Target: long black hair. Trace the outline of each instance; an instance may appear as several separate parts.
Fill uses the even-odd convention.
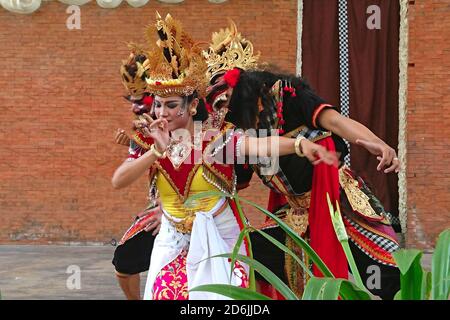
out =
[[[196,121],[201,121],[201,122],[205,121],[208,117],[208,112],[206,106],[205,99],[201,98],[198,98],[198,95],[197,91],[194,91],[194,93],[190,95],[183,98],[185,102],[185,106],[187,106],[196,98],[200,99],[199,100],[197,107],[197,113],[193,116],[193,120]]]
[[[299,109],[300,100],[313,91],[305,79],[293,75],[277,74],[267,71],[241,71],[239,81],[233,90],[229,105],[230,112],[227,115],[227,121],[231,122],[237,127],[245,130],[251,128],[270,129],[276,117],[276,111],[275,100],[270,91],[273,85],[279,80],[289,83],[295,90],[297,97],[288,95],[284,95],[283,112],[286,123],[285,128],[298,127],[297,123],[299,119],[297,115],[291,113],[297,113]],[[264,109],[260,112],[258,106],[259,99]]]

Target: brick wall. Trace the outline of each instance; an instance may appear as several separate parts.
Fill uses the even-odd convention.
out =
[[[214,4],[201,0],[190,0],[178,5],[167,5],[154,1],[136,10],[124,3],[118,9],[102,9],[92,2],[81,7],[81,30],[68,30],[65,24],[68,16],[65,4],[45,2],[40,10],[30,15],[18,15],[0,9],[0,136],[0,216],[0,243],[108,242],[120,236],[133,217],[145,204],[145,177],[128,189],[116,191],[111,188],[110,179],[114,170],[126,155],[126,148],[115,145],[112,140],[116,127],[128,128],[131,117],[127,105],[120,96],[124,93],[118,75],[118,65],[128,54],[125,42],[142,40],[143,26],[153,22],[155,9],[162,14],[169,12],[181,20],[196,39],[208,42],[211,32],[227,25],[224,16],[233,18],[243,34],[248,36],[262,53],[262,58],[287,70],[295,71],[297,1],[237,0]],[[408,165],[407,169],[408,191],[408,224],[407,245],[430,249],[440,231],[450,226],[450,171],[449,143],[450,97],[450,1],[441,1],[416,1],[409,8],[409,43],[410,63],[408,75]],[[250,187],[242,195],[265,205],[269,193],[255,179]],[[249,210],[251,221],[258,225],[262,218]]]
[[[154,22],[155,9],[164,15],[168,12],[180,19],[197,40],[208,41],[212,32],[228,25],[226,17],[234,19],[242,33],[250,38],[264,59],[286,70],[295,70],[297,1],[234,0],[219,4],[212,4],[205,0],[190,0],[178,5],[168,5],[153,1],[137,10],[123,3],[118,9],[101,9],[94,1],[81,7],[81,30],[66,29],[67,6],[57,2],[45,2],[40,10],[30,15],[17,15],[0,8],[0,124],[0,175],[1,179],[0,188],[0,243],[108,242],[113,238],[119,238],[132,220],[133,215],[146,205],[146,179],[143,178],[125,190],[114,191],[109,180],[126,155],[127,149],[112,143],[116,128],[129,128],[131,117],[128,104],[120,97],[125,93],[118,74],[119,63],[129,55],[125,42],[142,40],[144,26]],[[261,185],[259,193],[246,192],[262,204],[267,202],[267,193]],[[259,222],[258,218],[251,214],[252,221]]]
[[[430,248],[441,231],[450,227],[450,154],[449,150],[450,120],[450,0],[417,1],[409,6],[409,61],[408,84],[407,147],[408,151],[407,183],[408,201],[407,205],[408,215],[408,222],[407,245],[422,248]]]

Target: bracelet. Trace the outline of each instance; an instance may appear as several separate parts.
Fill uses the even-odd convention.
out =
[[[152,144],[150,148],[150,152],[154,154],[157,158],[165,158],[166,156],[166,151],[165,151],[162,153],[157,150],[154,144]]]
[[[296,138],[295,143],[295,153],[300,157],[305,157],[304,153],[303,152],[301,145],[301,141],[307,139],[304,136],[300,135]]]

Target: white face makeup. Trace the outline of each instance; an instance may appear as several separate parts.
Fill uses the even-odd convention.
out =
[[[157,118],[165,118],[168,122],[168,130],[171,131],[181,128],[186,128],[189,124],[191,117],[189,113],[189,105],[186,105],[185,99],[180,96],[163,97],[155,96],[154,104],[153,105],[153,109]]]

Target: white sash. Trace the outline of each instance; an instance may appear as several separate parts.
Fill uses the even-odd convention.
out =
[[[227,258],[220,258],[206,259],[209,257],[225,253],[231,253],[240,232],[238,223],[230,207],[226,207],[224,211],[215,217],[212,217],[216,211],[221,208],[225,199],[221,199],[209,212],[198,212],[194,221],[191,235],[179,233],[166,217],[162,215],[161,229],[155,240],[144,295],[145,300],[152,299],[154,282],[160,270],[176,258],[184,249],[188,249],[186,269],[187,267],[188,290],[200,285],[211,284],[230,284],[239,286],[241,280],[233,274],[230,281],[230,264]],[[217,299],[228,299],[224,296],[206,292],[189,292],[189,299],[194,300],[202,299],[206,300]],[[245,246],[241,245],[240,254],[245,254]],[[248,275],[248,266],[244,266]]]

